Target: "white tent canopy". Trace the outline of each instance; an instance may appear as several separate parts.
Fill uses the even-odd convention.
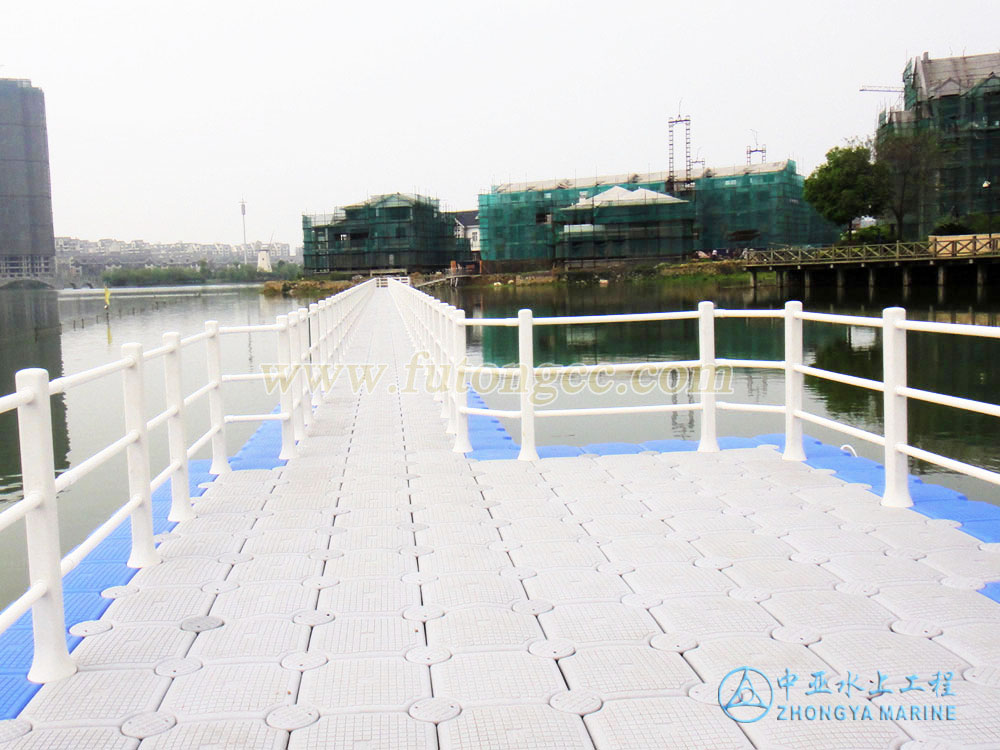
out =
[[[615,186],[590,198],[583,198],[572,207],[575,208],[589,208],[597,206],[640,204],[660,204],[683,203],[687,202],[673,196],[644,188],[639,188],[635,190],[629,190],[620,186]]]

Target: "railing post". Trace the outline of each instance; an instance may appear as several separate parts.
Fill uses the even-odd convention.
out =
[[[31,587],[42,586],[46,592],[33,604],[32,619],[34,650],[32,664],[27,676],[30,681],[40,683],[54,681],[75,673],[77,668],[67,651],[61,568],[61,551],[56,497],[53,441],[48,371],[35,368],[17,371],[15,377],[16,391],[32,396],[29,402],[18,407],[18,433],[24,498],[37,497],[40,501],[25,517],[29,582]]]
[[[521,309],[518,313],[518,336],[521,445],[518,459],[530,461],[538,460],[535,438],[534,394],[535,384],[533,344],[533,318],[531,309]]]
[[[208,379],[213,386],[208,393],[210,424],[213,434],[211,439],[212,455],[210,473],[218,475],[232,470],[228,464],[225,431],[225,419],[222,396],[222,369],[219,325],[217,321],[206,321],[205,327],[208,334],[206,341]]]
[[[319,312],[317,317],[319,332],[319,354],[320,366],[324,368],[328,365],[329,361],[329,312],[330,302],[327,298],[318,303]]]
[[[296,456],[293,396],[288,315],[280,315],[275,319],[278,327],[277,338],[277,360],[278,374],[276,379],[279,389],[279,400],[281,412],[285,415],[281,422],[281,450],[279,454],[279,459],[289,459]]]
[[[141,344],[130,343],[122,346],[122,356],[132,360],[132,364],[123,370],[124,420],[126,434],[136,432],[137,438],[126,446],[126,455],[129,497],[133,500],[139,498],[138,506],[130,514],[132,538],[131,552],[127,565],[136,569],[160,563],[153,538],[153,523],[150,485],[149,450],[144,403],[143,348]]]
[[[310,368],[309,379],[311,384],[315,384],[318,386],[312,389],[312,405],[315,407],[320,405],[322,398],[322,372],[323,364],[322,351],[323,347],[322,334],[322,321],[318,303],[310,303],[308,310],[311,329],[311,347],[313,351],[310,356]]]
[[[454,315],[456,308],[451,305],[444,305],[443,312],[444,336],[442,342],[445,360],[445,368],[443,374],[445,382],[445,402],[447,421],[445,434],[456,434],[457,406],[454,394],[457,384],[457,365],[458,355],[456,345],[455,324]]]
[[[436,389],[433,397],[442,402],[441,418],[448,418],[448,408],[442,386],[446,378],[445,369],[445,353],[443,345],[444,331],[444,315],[443,311],[444,303],[435,300],[433,310],[433,332],[431,342],[433,353],[433,359],[437,373]]]
[[[305,436],[305,426],[303,416],[302,403],[304,399],[301,387],[301,371],[302,367],[299,349],[300,343],[300,337],[297,329],[299,324],[299,316],[297,311],[290,311],[287,316],[288,327],[287,332],[289,344],[289,372],[288,385],[291,395],[291,417],[295,441],[301,441]]]
[[[801,301],[790,301],[785,303],[784,328],[785,403],[785,446],[782,459],[793,461],[804,461],[806,457],[803,446],[803,429],[802,420],[795,414],[803,409],[804,389],[804,375],[795,368],[803,364],[803,320],[799,317],[803,307]]]
[[[908,443],[907,398],[898,392],[907,385],[907,351],[905,330],[898,326],[906,319],[906,311],[898,306],[883,310],[883,373],[885,490],[881,504],[892,507],[908,507],[913,505],[908,486],[908,457],[896,447]]]
[[[463,453],[471,451],[472,447],[469,439],[468,414],[462,411],[468,404],[468,389],[465,374],[462,369],[466,364],[466,329],[465,325],[466,313],[464,309],[458,309],[454,311],[454,316],[455,386],[454,396],[455,404],[455,433],[456,437],[453,451]]]
[[[299,323],[300,349],[299,349],[302,366],[301,372],[302,378],[302,399],[301,403],[303,423],[306,428],[312,423],[312,375],[310,371],[312,360],[310,349],[310,320],[308,308],[300,307],[298,311]]]
[[[169,347],[164,357],[164,370],[166,407],[173,410],[173,414],[167,419],[168,447],[170,463],[179,465],[170,478],[171,488],[171,504],[168,520],[178,522],[193,519],[196,515],[191,505],[189,479],[189,466],[184,425],[184,397],[182,387],[182,372],[180,335],[175,332],[163,333],[162,339],[165,346]]]
[[[715,377],[715,349],[714,304],[710,301],[701,301],[699,305],[699,356],[700,364],[699,379],[701,387],[700,401],[702,406],[701,413],[701,432],[698,452],[715,452],[719,450],[717,439]]]

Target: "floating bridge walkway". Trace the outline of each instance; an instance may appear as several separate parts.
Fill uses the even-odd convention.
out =
[[[4,676],[9,720],[0,723],[0,748],[84,749],[409,748],[433,749],[886,748],[1000,748],[1000,607],[988,582],[1000,580],[996,517],[961,497],[949,500],[955,520],[942,516],[943,497],[910,480],[913,507],[892,507],[850,475],[850,456],[805,438],[805,461],[783,459],[784,437],[741,442],[742,448],[657,451],[648,445],[532,460],[476,460],[453,445],[503,433],[472,393],[467,404],[436,400],[406,368],[418,348],[458,346],[431,312],[441,304],[393,281],[390,290],[369,282],[337,322],[350,334],[326,346],[334,327],[319,326],[326,359],[387,364],[386,376],[371,393],[342,378],[325,390],[284,394],[282,407],[226,468],[184,464],[196,495],[189,503],[162,482],[150,499],[156,546],[149,559],[100,563],[129,575],[91,580],[107,610],[91,619],[68,617],[72,654],[39,657],[40,622],[34,628],[36,679],[46,684],[15,706],[24,674]],[[22,616],[2,640],[6,661],[30,662],[32,624]],[[129,548],[128,523],[105,540]],[[296,424],[296,397],[308,414]],[[825,705],[826,719],[805,719]]]

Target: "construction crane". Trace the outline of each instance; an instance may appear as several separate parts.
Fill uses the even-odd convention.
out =
[[[873,85],[862,85],[859,90],[861,92],[893,93],[903,93],[903,87],[895,86]]]

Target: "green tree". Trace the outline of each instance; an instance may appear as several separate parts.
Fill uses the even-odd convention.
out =
[[[815,169],[804,182],[804,198],[825,218],[834,224],[846,226],[850,237],[852,221],[857,218],[878,215],[884,208],[888,195],[887,179],[882,168],[873,163],[871,146],[864,144],[851,144],[844,147],[835,147],[826,153],[826,161]]]
[[[887,180],[888,194],[885,208],[892,214],[895,223],[897,238],[904,239],[904,218],[917,212],[922,198],[931,189],[942,159],[942,148],[935,133],[927,131],[910,133],[898,132],[885,135],[877,139],[875,149],[876,165],[884,171]]]

